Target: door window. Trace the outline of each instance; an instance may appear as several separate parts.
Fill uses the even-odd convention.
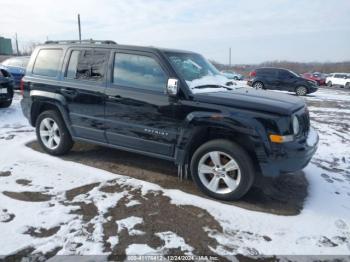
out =
[[[70,79],[88,80],[99,81],[103,80],[105,76],[106,72],[106,66],[108,62],[109,52],[106,50],[94,50],[75,50],[71,52],[71,54],[68,66],[66,73],[66,77]]]
[[[154,58],[146,56],[133,54],[119,53],[115,54],[114,64],[113,83],[118,85],[155,91],[163,91],[166,85],[167,77],[165,73],[159,64]]]
[[[289,79],[293,78],[292,74],[289,73],[289,72],[281,70],[280,72],[279,70],[279,78],[282,79]]]

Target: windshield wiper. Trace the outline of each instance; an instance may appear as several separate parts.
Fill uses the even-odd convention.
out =
[[[200,86],[195,86],[191,88],[197,89],[210,88],[226,88],[228,90],[232,90],[234,89],[227,86],[219,85],[198,85]]]

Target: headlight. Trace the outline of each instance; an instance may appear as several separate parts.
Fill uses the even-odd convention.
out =
[[[299,117],[293,116],[292,122],[293,126],[293,131],[294,135],[297,135],[298,134],[300,130],[300,126],[298,118]]]

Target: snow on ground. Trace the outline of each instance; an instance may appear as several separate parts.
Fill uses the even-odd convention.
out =
[[[319,131],[320,139],[319,149],[312,161],[304,170],[310,185],[303,211],[298,216],[280,216],[252,211],[185,193],[179,190],[164,189],[157,185],[124,176],[118,175],[37,152],[24,145],[35,138],[35,133],[21,114],[18,95],[10,109],[0,109],[0,225],[1,239],[0,254],[13,254],[20,250],[29,249],[28,253],[56,254],[102,254],[107,255],[124,245],[124,254],[167,254],[171,249],[184,254],[196,254],[195,243],[191,242],[176,228],[154,233],[154,237],[161,240],[157,245],[152,242],[152,237],[147,239],[146,243],[125,240],[143,238],[147,227],[154,227],[154,223],[168,223],[169,221],[149,220],[149,216],[156,215],[159,209],[153,214],[148,213],[135,215],[120,214],[130,208],[134,210],[141,209],[147,199],[155,203],[160,195],[170,197],[172,205],[177,205],[180,211],[192,206],[204,212],[197,215],[199,221],[206,212],[217,221],[218,226],[206,225],[202,228],[209,239],[215,240],[216,246],[208,242],[206,250],[218,255],[230,255],[238,253],[248,255],[260,254],[267,255],[327,254],[346,255],[350,254],[350,112],[350,92],[321,89],[306,99],[310,106],[310,112],[313,126]],[[125,201],[126,210],[120,208]],[[117,185],[119,190],[110,190]],[[141,196],[135,197],[139,189]],[[183,216],[184,224],[188,217]],[[190,228],[196,224],[188,224]]]

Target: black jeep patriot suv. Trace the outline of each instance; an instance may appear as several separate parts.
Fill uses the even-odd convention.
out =
[[[217,199],[228,200],[238,199],[248,191],[257,175],[276,176],[285,172],[293,172],[301,169],[307,165],[315,152],[318,144],[318,134],[310,127],[309,114],[304,101],[299,98],[277,93],[236,86],[221,74],[203,56],[192,52],[146,47],[119,45],[111,41],[89,41],[80,43],[72,41],[48,42],[36,48],[30,60],[22,85],[23,92],[22,109],[31,124],[36,127],[38,141],[45,151],[53,155],[60,155],[68,152],[72,147],[74,141],[84,141],[147,155],[173,161],[179,168],[179,176],[190,174],[199,188],[207,194]]]

